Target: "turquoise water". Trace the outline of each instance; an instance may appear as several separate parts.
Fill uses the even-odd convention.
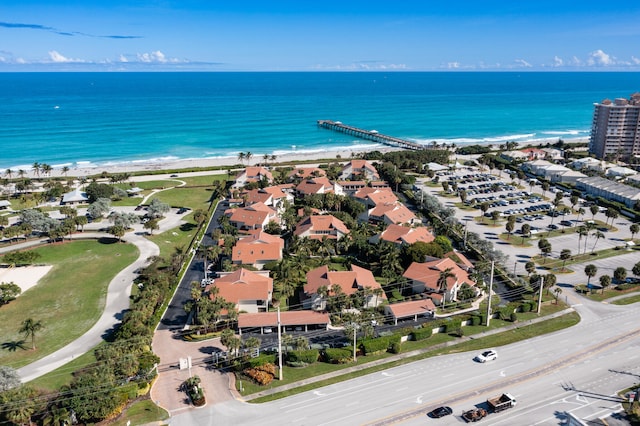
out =
[[[285,152],[329,150],[371,143],[316,127],[317,119],[339,120],[347,124],[423,143],[434,141],[461,144],[482,142],[501,143],[507,140],[558,139],[584,138],[589,135],[594,103],[606,98],[625,97],[640,89],[640,73],[403,73],[390,73],[0,73],[0,168],[23,168],[37,162],[58,166],[85,162],[104,164],[167,159],[236,156],[238,152],[251,151],[256,159],[265,154],[281,154]]]

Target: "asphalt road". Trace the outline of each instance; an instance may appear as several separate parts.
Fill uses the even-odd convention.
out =
[[[637,361],[640,331],[637,322],[640,307],[607,305],[580,299],[573,295],[570,299],[583,319],[578,325],[566,330],[497,348],[499,359],[482,365],[472,360],[477,352],[446,355],[419,361],[264,404],[251,404],[238,401],[231,401],[176,415],[169,420],[169,425],[269,425],[292,424],[298,425],[409,424],[459,425],[465,422],[460,418],[461,411],[485,404],[487,398],[509,391],[518,399],[518,406],[498,414],[491,414],[481,422],[487,425],[563,425],[566,410],[584,419],[595,419],[620,410],[619,399],[614,395],[615,391],[637,383],[640,371]],[[452,406],[454,414],[448,418],[430,419],[425,413],[440,405]]]
[[[184,304],[191,299],[191,282],[195,281],[200,282],[204,277],[204,261],[198,257],[194,257],[191,261],[175,293],[157,328],[159,330],[182,330],[187,323],[188,316],[184,309]],[[204,246],[209,246],[214,244],[210,234],[218,225],[218,219],[229,206],[225,199],[217,204],[201,243]]]

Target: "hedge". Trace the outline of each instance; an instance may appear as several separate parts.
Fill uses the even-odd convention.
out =
[[[445,324],[445,333],[456,333],[461,327],[461,319],[457,318],[453,318]]]
[[[319,355],[319,351],[316,349],[311,349],[307,350],[298,350],[287,353],[287,361],[294,363],[302,363],[311,364],[315,363],[318,359]]]
[[[432,335],[432,329],[430,328],[419,328],[421,329],[417,329],[413,330],[410,334],[411,338],[411,340],[416,341],[424,340],[428,338]]]
[[[364,355],[368,355],[381,352],[386,352],[390,346],[389,337],[385,336],[383,337],[363,340],[361,343],[361,347],[363,351]]]
[[[277,360],[277,354],[267,354],[262,353],[258,357],[252,358],[247,358],[245,365],[246,368],[255,368],[263,365],[270,364],[275,364]]]
[[[327,363],[338,364],[346,363],[351,361],[353,357],[353,347],[349,348],[329,348],[324,350],[324,355]]]

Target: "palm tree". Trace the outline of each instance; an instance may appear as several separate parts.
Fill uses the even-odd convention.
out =
[[[599,280],[600,280],[600,284],[602,288],[602,294],[604,294],[605,289],[608,288],[611,284],[612,280],[611,276],[607,275],[602,275]]]
[[[566,270],[565,269],[565,264],[567,260],[571,258],[571,250],[569,249],[563,249],[560,254],[560,258],[563,262],[562,267],[562,271]]]
[[[596,231],[596,232],[591,235],[594,236],[595,236],[596,240],[592,248],[592,252],[591,253],[593,254],[597,243],[600,238],[605,238],[605,236],[602,232],[598,231]]]
[[[238,159],[243,165],[244,163],[245,157],[245,153],[243,152],[239,152],[238,155]]]
[[[553,291],[555,296],[555,304],[558,304],[558,296],[563,292],[561,288],[559,287],[555,287]]]
[[[249,151],[248,150],[245,154],[245,158],[247,162],[248,165],[250,165],[250,161],[253,156],[253,154]]]
[[[14,171],[9,168],[5,170],[5,177],[6,175],[8,179],[11,179],[14,172]]]
[[[576,220],[579,220],[580,216],[585,214],[585,209],[581,207],[577,210],[577,215]]]
[[[444,307],[446,300],[447,282],[449,278],[455,277],[455,275],[452,271],[452,268],[447,268],[439,273],[439,277],[437,283],[438,287],[438,291],[443,294],[443,299],[442,304],[444,309]]]
[[[40,176],[41,167],[40,163],[36,162],[34,162],[32,166],[32,169],[37,177],[39,178]]]
[[[23,322],[19,331],[20,333],[25,335],[28,339],[30,336],[32,343],[32,350],[36,350],[35,341],[35,334],[39,331],[44,327],[40,320],[36,321],[31,318],[26,318]]]
[[[584,226],[579,226],[577,230],[579,240],[578,249],[578,256],[580,253],[581,243],[581,239],[588,236],[588,231],[586,227]]]
[[[587,264],[584,270],[584,271],[588,278],[587,285],[588,287],[590,283],[590,279],[595,276],[597,272],[597,268],[596,266],[592,264]]]
[[[66,178],[67,176],[67,175],[70,170],[71,169],[67,166],[63,166],[61,170],[63,174],[64,174]]]
[[[525,237],[526,237],[529,235],[531,228],[529,224],[525,223],[526,224],[523,224],[521,228],[522,238],[522,244],[523,246],[525,241]]]
[[[629,229],[630,229],[632,240],[634,239],[634,235],[640,232],[640,225],[639,225],[635,223],[633,224],[631,224]]]

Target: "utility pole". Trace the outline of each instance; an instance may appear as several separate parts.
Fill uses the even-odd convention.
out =
[[[541,308],[542,296],[542,292],[544,285],[544,276],[540,276],[540,281],[539,296],[537,310],[537,314],[540,314]]]
[[[278,306],[277,311],[277,316],[278,338],[278,347],[279,369],[279,380],[282,381],[283,379],[282,358],[282,354],[281,333],[280,309]]]
[[[357,361],[356,356],[356,350],[357,346],[356,342],[357,334],[357,327],[354,322],[354,341],[353,358],[355,363]]]
[[[487,311],[487,316],[486,325],[488,328],[490,324],[491,312],[492,289],[493,284],[494,272],[494,260],[493,262],[492,260],[491,265],[490,279],[488,296]]]

